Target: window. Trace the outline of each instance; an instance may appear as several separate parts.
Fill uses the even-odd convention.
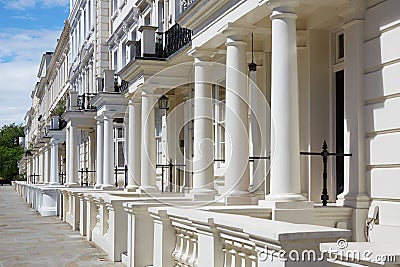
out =
[[[126,46],[125,42],[122,42],[122,57],[121,68],[123,68],[126,64],[126,55],[127,57],[126,52]]]
[[[114,165],[120,168],[124,167],[125,163],[125,159],[124,142],[125,142],[124,137],[124,130],[122,126],[118,126],[114,128]]]
[[[118,50],[116,49],[113,53],[113,68],[116,72],[118,69]]]
[[[117,11],[118,7],[118,0],[113,0],[113,9],[112,7],[113,13]]]
[[[344,56],[344,34],[341,32],[336,34],[336,62],[341,61],[343,60]]]
[[[165,130],[163,123],[164,116],[165,114],[165,110],[157,109],[155,109],[155,128],[156,134],[155,138],[156,144],[156,160],[157,164],[166,164],[165,157],[163,151],[163,136],[166,133],[162,130]]]
[[[89,167],[89,134],[88,130],[81,130],[80,133],[79,152],[79,179],[81,183],[82,182],[81,180],[83,177],[83,181],[85,181],[84,174],[82,171]]]
[[[136,46],[134,44],[130,44],[129,51],[130,49],[130,60],[131,60],[135,59],[136,53]],[[136,27],[131,33],[131,41],[136,41]]]
[[[214,119],[213,125],[214,129],[214,155],[215,159],[225,159],[225,108],[224,104],[225,100],[225,91],[223,86],[219,85],[213,85],[213,99],[215,99],[213,110],[214,114],[213,113]],[[224,162],[216,161],[214,165],[218,168],[224,166]]]

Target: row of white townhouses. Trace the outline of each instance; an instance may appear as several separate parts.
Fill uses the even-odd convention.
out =
[[[400,0],[70,0],[70,12],[54,51],[43,55],[32,95],[32,105],[26,115],[25,140],[26,153],[19,166],[27,181],[13,183],[16,189],[42,216],[57,216],[106,251],[111,259],[134,267],[157,266],[241,267],[286,266],[396,266],[400,263],[400,154],[400,121],[397,116],[400,111]]]

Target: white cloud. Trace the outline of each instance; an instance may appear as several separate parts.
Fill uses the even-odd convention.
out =
[[[35,84],[38,81],[37,74],[42,55],[47,51],[53,51],[56,45],[56,41],[60,34],[60,30],[35,30],[11,29],[6,32],[0,32],[0,58],[9,55],[13,55],[13,61],[5,63],[0,63],[0,127],[5,124],[12,122],[22,123],[25,115],[31,104],[30,96]]]
[[[47,7],[62,6],[66,6],[69,4],[69,0],[0,0],[0,4],[1,2],[6,8],[20,10],[24,10],[29,8],[40,7]]]

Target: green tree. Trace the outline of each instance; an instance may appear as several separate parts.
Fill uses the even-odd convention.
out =
[[[24,134],[23,126],[14,123],[7,125],[3,126],[0,130],[0,176],[8,182],[12,180],[17,178],[19,173],[18,166],[18,162],[22,157],[24,153],[24,149],[19,143],[19,137],[23,136]]]

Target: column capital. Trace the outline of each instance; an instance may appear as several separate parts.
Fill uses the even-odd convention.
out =
[[[115,114],[114,112],[110,111],[103,111],[104,120],[112,120],[114,118]]]
[[[128,100],[128,105],[141,105],[141,98],[135,97],[133,97]]]
[[[251,32],[251,30],[247,28],[232,26],[231,23],[227,23],[229,24],[222,30],[222,34],[224,34],[227,38],[227,45],[235,44],[238,45],[243,44],[241,45],[246,45],[247,43],[246,41]]]
[[[189,56],[191,56],[200,61],[208,61],[216,55],[217,51],[213,49],[194,47],[196,48],[192,48],[188,53]]]
[[[293,12],[295,8],[299,5],[299,0],[267,0],[266,3],[268,7],[275,11],[279,11],[285,13],[289,12]]]

